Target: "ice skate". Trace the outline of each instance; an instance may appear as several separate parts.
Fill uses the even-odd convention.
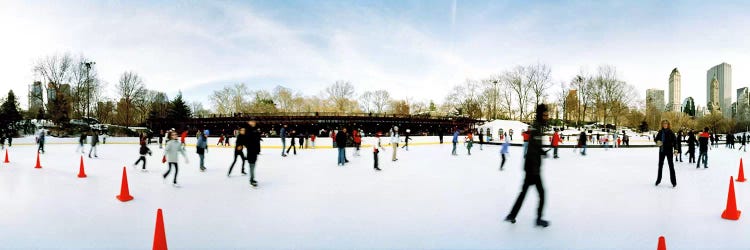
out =
[[[536,226],[540,226],[545,228],[549,226],[549,222],[545,220],[539,219],[537,219],[536,222]]]
[[[516,222],[516,219],[509,216],[507,217],[506,217],[504,221],[509,222],[513,224],[517,223]]]

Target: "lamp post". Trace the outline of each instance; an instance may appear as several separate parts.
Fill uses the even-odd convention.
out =
[[[90,71],[93,65],[95,65],[95,62],[91,61],[84,61],[82,63],[86,70],[85,91],[86,89],[86,100],[84,103],[84,116],[86,117],[90,117],[90,109],[91,91],[92,93],[91,84]]]

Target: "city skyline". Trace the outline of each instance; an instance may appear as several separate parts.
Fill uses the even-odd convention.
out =
[[[554,89],[562,82],[569,83],[582,67],[591,73],[601,64],[614,65],[623,79],[643,93],[650,88],[666,89],[663,73],[675,68],[681,69],[681,97],[692,96],[700,106],[706,105],[703,71],[723,61],[736,67],[732,87],[748,86],[750,74],[744,74],[750,66],[745,43],[750,36],[741,25],[750,19],[744,14],[750,5],[736,2],[710,3],[691,1],[680,4],[641,2],[513,2],[418,1],[399,3],[364,2],[333,2],[313,3],[301,1],[281,2],[264,1],[248,3],[232,2],[181,3],[165,2],[36,2],[4,1],[0,6],[0,30],[7,39],[1,49],[0,66],[3,70],[0,91],[15,90],[22,106],[28,107],[27,90],[36,79],[32,71],[33,63],[46,55],[68,52],[75,56],[81,54],[96,62],[101,76],[108,84],[108,96],[114,97],[113,86],[122,72],[132,70],[142,75],[148,88],[166,91],[172,97],[181,89],[187,99],[202,102],[210,108],[206,93],[227,85],[244,82],[254,89],[271,89],[278,84],[312,96],[336,80],[352,81],[360,94],[363,90],[390,89],[395,98],[442,102],[453,86],[469,79],[480,80],[516,66],[540,62],[551,66]],[[724,14],[720,20],[702,10],[709,7]],[[581,16],[565,10],[591,10],[591,15]]]

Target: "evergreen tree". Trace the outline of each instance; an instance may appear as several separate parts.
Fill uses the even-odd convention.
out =
[[[5,129],[9,129],[13,132],[16,128],[16,123],[21,120],[22,120],[22,116],[19,111],[17,101],[15,96],[12,90],[10,90],[5,101],[0,108],[0,128]]]
[[[181,91],[170,104],[169,110],[167,116],[168,119],[174,122],[179,122],[187,120],[191,117],[191,111],[189,107],[183,99]]]

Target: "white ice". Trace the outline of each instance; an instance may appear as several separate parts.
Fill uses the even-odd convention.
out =
[[[523,176],[520,147],[512,147],[505,171],[499,171],[499,146],[485,146],[482,152],[476,144],[470,157],[462,146],[458,156],[450,156],[451,144],[447,144],[412,146],[409,152],[399,149],[397,162],[390,162],[391,148],[380,154],[382,172],[373,171],[372,148],[364,148],[359,157],[353,155],[353,149],[347,149],[349,164],[345,167],[336,167],[336,151],[332,149],[302,150],[285,158],[280,157],[280,149],[264,148],[256,167],[260,189],[250,189],[247,176],[240,176],[238,167],[229,179],[226,175],[232,156],[231,148],[211,148],[206,157],[208,172],[200,172],[194,147],[187,147],[190,164],[180,163],[179,188],[164,184],[160,175],[165,171],[158,146],[151,145],[154,155],[148,158],[148,173],[142,173],[131,166],[138,157],[136,144],[108,144],[99,146],[99,159],[85,158],[87,178],[77,179],[80,155],[75,152],[76,144],[50,144],[41,158],[43,169],[34,169],[35,147],[31,145],[15,145],[10,151],[11,164],[0,164],[0,249],[147,249],[152,245],[157,207],[163,209],[168,246],[174,249],[655,249],[659,235],[665,235],[668,249],[747,249],[750,244],[750,214],[743,214],[739,221],[724,220],[720,216],[725,207],[730,176],[736,176],[740,157],[748,154],[721,148],[709,151],[709,169],[696,169],[694,164],[676,163],[678,187],[672,189],[666,165],[661,186],[655,187],[657,152],[655,148],[603,150],[590,148],[586,158],[575,154],[572,149],[561,149],[561,159],[544,159],[543,176],[547,198],[544,217],[552,223],[548,228],[534,227],[538,199],[534,187],[530,190],[515,225],[503,221],[518,194]],[[738,208],[750,211],[750,182],[735,182]],[[122,166],[127,166],[130,192],[136,199],[124,203],[114,198],[119,192]]]

